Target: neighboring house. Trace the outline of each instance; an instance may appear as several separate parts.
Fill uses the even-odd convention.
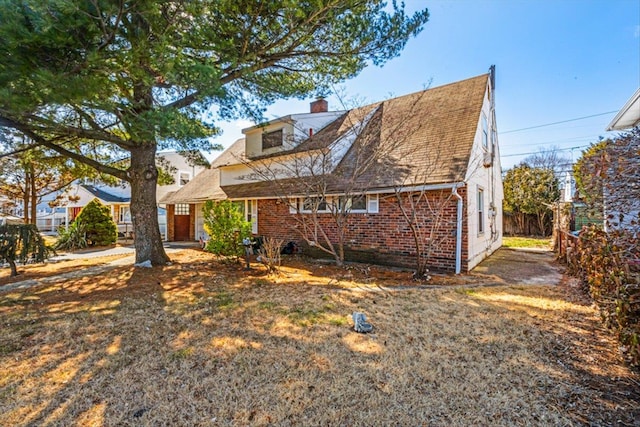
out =
[[[132,225],[130,209],[131,191],[128,182],[117,186],[110,186],[102,184],[82,184],[78,183],[70,186],[64,191],[61,204],[54,208],[48,207],[47,203],[42,203],[39,207],[37,220],[38,228],[43,231],[55,231],[59,226],[70,223],[85,205],[95,198],[111,209],[111,213],[121,235],[132,236]],[[159,167],[163,167],[175,182],[157,186],[156,200],[187,185],[196,175],[207,169],[208,161],[198,152],[188,153],[189,159],[179,152],[160,152],[157,156]],[[158,215],[161,234],[166,237],[166,210],[163,205],[159,204]]]
[[[640,88],[639,88],[617,114],[608,126],[606,130],[609,131],[630,129],[636,126],[640,125]]]
[[[311,113],[291,115],[243,130],[246,137],[224,152],[211,170],[199,176],[182,189],[160,200],[167,204],[169,240],[196,240],[203,235],[201,205],[206,200],[230,199],[243,204],[245,214],[253,223],[253,234],[304,243],[295,227],[295,216],[311,215],[315,211],[332,239],[327,211],[344,203],[350,211],[346,240],[345,259],[405,266],[414,266],[413,237],[402,215],[395,194],[426,194],[426,198],[415,209],[422,214],[428,213],[437,195],[446,193],[449,197],[441,211],[443,225],[434,237],[442,240],[429,261],[432,268],[457,272],[468,271],[502,245],[502,202],[503,194],[494,106],[494,67],[490,73],[462,81],[346,111],[329,112],[324,99],[311,103]],[[321,170],[326,180],[322,199],[305,189]],[[318,169],[293,176],[291,172],[299,162],[315,163],[318,158]],[[375,164],[360,175],[355,173],[367,158],[375,159]],[[177,232],[178,224],[186,228],[188,222],[189,230]]]
[[[76,218],[84,206],[94,199],[98,199],[103,205],[109,207],[112,217],[118,226],[118,231],[124,234],[128,234],[132,231],[130,213],[130,192],[129,187],[111,187],[103,185],[75,184],[66,189],[64,206],[53,208],[48,213],[44,213],[38,216],[38,228],[44,231],[54,231],[50,228],[68,224]]]

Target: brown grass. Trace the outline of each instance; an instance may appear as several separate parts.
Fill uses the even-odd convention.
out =
[[[204,252],[189,250],[173,255],[175,262],[168,267],[148,269],[118,267],[104,277],[86,277],[35,287],[25,291],[0,293],[0,425],[122,426],[155,425],[460,425],[632,425],[640,416],[637,378],[626,369],[599,325],[596,312],[568,288],[547,286],[419,289],[398,289],[396,285],[409,284],[410,273],[358,268],[343,269],[298,261],[282,266],[280,276],[266,276],[260,267],[245,273],[240,266],[222,264]],[[374,327],[374,334],[362,335],[351,331],[351,312],[364,311]]]

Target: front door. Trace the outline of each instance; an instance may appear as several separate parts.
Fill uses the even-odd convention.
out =
[[[190,224],[189,205],[176,205],[174,217],[174,241],[188,241],[190,238]]]

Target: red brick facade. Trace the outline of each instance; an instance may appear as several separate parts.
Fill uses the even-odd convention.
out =
[[[379,196],[379,213],[353,213],[348,216],[348,228],[345,249],[345,259],[350,260],[410,267],[415,267],[415,243],[413,234],[403,217],[394,194],[384,194]],[[432,252],[428,263],[432,269],[451,271],[455,271],[456,227],[457,206],[455,197],[449,197],[442,208],[443,220],[436,226],[431,227],[432,215],[426,202],[420,203],[417,216],[422,219],[421,225],[428,229],[433,229]],[[258,234],[296,242],[304,247],[300,233],[295,230],[299,222],[294,219],[293,215],[305,215],[290,213],[287,204],[274,200],[258,200]],[[336,225],[330,214],[319,214],[322,227],[335,243]],[[467,221],[463,220],[462,271],[467,271],[468,248],[467,239]],[[443,193],[434,192],[429,194],[429,199],[432,204],[441,198]],[[318,251],[306,246],[305,251],[315,255],[323,255]],[[464,199],[466,188],[457,190]],[[463,211],[463,218],[467,217]]]
[[[174,220],[175,210],[175,205],[173,204],[166,205],[167,217],[167,241],[175,241],[175,224]]]

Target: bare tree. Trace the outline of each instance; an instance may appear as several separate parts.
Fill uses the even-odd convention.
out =
[[[409,123],[409,115],[403,115],[418,103],[425,93],[421,92],[409,98],[405,109],[397,114],[386,111],[385,119],[393,124],[385,135],[381,135],[383,115],[383,102],[352,108],[312,137],[304,141],[290,141],[290,146],[294,148],[285,155],[255,160],[243,157],[242,162],[250,168],[253,173],[243,178],[250,180],[259,180],[271,184],[273,196],[288,204],[293,215],[292,229],[309,245],[333,257],[338,265],[343,265],[348,238],[350,219],[354,212],[366,212],[371,190],[382,185],[380,178],[387,176],[385,170],[396,168],[396,156],[392,153],[423,125],[415,121]]]

